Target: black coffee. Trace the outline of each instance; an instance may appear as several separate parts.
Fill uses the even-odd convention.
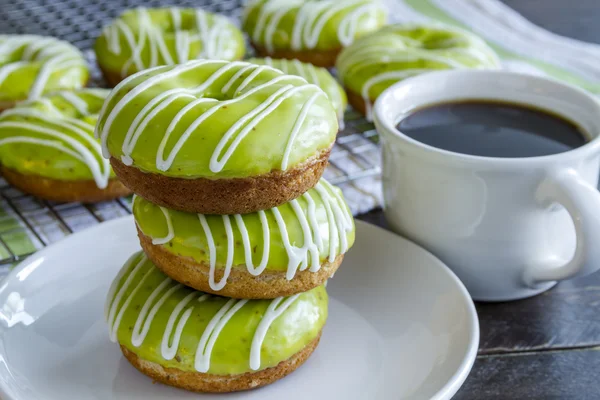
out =
[[[478,156],[511,158],[543,156],[564,152],[582,146],[587,140],[582,130],[575,124],[559,116],[537,109],[513,104],[489,101],[473,100],[432,105],[415,111],[399,123],[397,127],[402,133],[422,143],[448,151]]]

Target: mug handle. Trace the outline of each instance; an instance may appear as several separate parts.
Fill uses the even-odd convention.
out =
[[[524,274],[525,283],[532,288],[545,282],[562,280],[589,274],[600,269],[600,192],[586,181],[577,173],[573,170],[567,170],[549,175],[539,186],[536,195],[537,199],[542,206],[549,206],[554,203],[558,203],[564,207],[570,215],[574,223],[576,235],[576,248],[573,258],[565,264],[564,262],[550,261],[542,265],[533,265],[526,268]]]

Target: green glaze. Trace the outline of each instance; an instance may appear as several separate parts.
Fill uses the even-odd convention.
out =
[[[192,178],[196,177],[219,178],[249,177],[294,167],[333,145],[338,128],[337,115],[326,94],[319,88],[296,76],[286,75],[271,67],[242,62],[203,60],[194,61],[178,66],[165,66],[141,72],[122,81],[111,93],[99,118],[96,134],[102,139],[104,155],[115,157],[144,171],[164,174],[168,176]],[[161,165],[157,159],[167,160],[171,152],[174,156],[167,165]],[[212,163],[214,159],[224,164],[215,167]],[[288,146],[290,151],[286,162],[285,152]]]
[[[302,77],[310,83],[317,85],[327,94],[338,114],[338,119],[342,119],[347,106],[347,98],[343,89],[336,79],[331,75],[327,69],[315,66],[309,63],[304,63],[297,60],[278,59],[266,58],[251,58],[246,61],[263,65],[269,65],[282,71],[287,74],[297,75]]]
[[[95,178],[93,171],[97,170],[102,174],[109,169],[107,162],[102,158],[99,142],[92,136],[97,119],[97,115],[109,91],[104,89],[83,89],[72,92],[56,92],[38,99],[20,103],[15,107],[0,114],[0,161],[4,166],[24,174],[62,180],[89,180]],[[72,140],[85,148],[85,152],[91,158],[87,163],[81,151],[68,140]],[[59,144],[69,151],[39,144],[45,141]]]
[[[194,59],[205,58],[227,60],[241,59],[246,51],[242,32],[225,17],[203,11],[199,9],[170,7],[150,9],[140,8],[125,11],[110,25],[104,28],[102,35],[98,37],[94,47],[99,64],[104,70],[119,73],[123,78],[144,69],[160,65],[172,65]],[[138,47],[142,50],[137,52]]]
[[[131,257],[113,283],[107,299],[106,316],[112,334],[118,314],[122,312],[122,318],[112,338],[143,359],[160,365],[186,371],[198,371],[195,366],[196,353],[202,336],[211,320],[226,303],[241,301],[222,297],[207,295],[177,283],[169,278],[152,264],[141,251]],[[287,309],[272,322],[260,347],[260,370],[273,367],[296,354],[317,338],[327,319],[328,298],[324,287],[318,287],[307,292],[299,294]],[[207,373],[219,375],[235,375],[255,371],[250,366],[251,345],[259,324],[273,300],[249,300],[229,320],[218,335],[210,356],[210,364]],[[161,346],[168,321],[175,308],[191,293],[194,297],[182,310],[179,316],[190,308],[189,317],[183,327],[176,353],[172,359],[165,359]],[[159,308],[152,319],[142,317],[142,321],[149,321],[148,333],[136,347],[132,340],[136,323],[144,306],[148,302],[146,309],[153,308],[170,288],[175,288]],[[177,335],[173,334],[169,337],[172,344]],[[160,291],[159,287],[164,281],[168,282]],[[197,301],[201,296],[206,296],[204,301]],[[152,293],[156,293],[153,300],[149,301]],[[128,286],[125,281],[132,276]]]
[[[253,43],[263,46],[270,52],[279,49],[291,49],[296,51],[313,50],[335,50],[348,45],[354,40],[378,29],[386,23],[386,13],[377,0],[371,0],[255,0],[249,2],[244,11],[242,27],[249,35]]]
[[[355,93],[362,94],[369,82],[373,83],[368,88],[368,97],[372,100],[376,99],[383,91],[394,83],[406,77],[429,71],[453,68],[499,68],[499,61],[493,50],[482,40],[469,32],[448,26],[435,24],[421,25],[398,24],[387,26],[379,31],[360,39],[343,51],[338,58],[336,66],[345,87]],[[373,80],[386,74],[390,77],[374,83]],[[403,71],[407,74],[402,76]]]
[[[560,80],[583,88],[598,95],[600,94],[600,81],[580,74],[547,61],[543,61],[538,58],[533,58],[532,55],[516,52],[510,41],[499,40],[495,41],[490,40],[489,44],[503,60],[512,61],[525,62],[532,65],[536,68],[553,77]],[[464,29],[471,29],[468,25],[445,12],[435,1],[429,0],[403,0],[406,4],[419,14],[438,21],[451,25],[458,26]]]
[[[133,204],[133,212],[137,225],[143,233],[153,239],[167,238],[169,234],[168,220],[172,223],[172,239],[163,245],[166,250],[174,254],[192,258],[200,263],[210,264],[210,254],[208,241],[197,214],[164,209],[140,197],[135,197]],[[319,253],[319,263],[325,261],[330,256],[332,229],[334,234],[334,256],[340,255],[353,245],[355,237],[355,230],[350,211],[345,203],[340,189],[333,186],[322,179],[317,186],[296,200],[302,211],[300,217],[308,217],[308,202],[311,198],[315,204],[315,218],[323,243]],[[224,218],[230,219],[233,233],[233,266],[246,266],[246,261],[242,235],[234,216],[205,215],[216,249],[216,269],[224,268],[230,251]],[[269,257],[265,270],[276,271],[285,271],[289,267],[290,257],[283,241],[283,234],[277,223],[273,212],[269,210],[264,212],[269,225]],[[240,215],[248,232],[252,254],[252,265],[259,265],[263,257],[264,242],[263,227],[258,212]],[[303,230],[298,215],[290,202],[276,208],[281,213],[290,243],[301,248],[305,242]],[[327,205],[338,205],[345,214],[345,219],[334,215],[328,216]],[[347,241],[346,250],[341,245],[340,235],[344,235]],[[346,226],[339,228],[345,220],[350,221]],[[320,196],[323,191],[330,196]],[[311,242],[315,239],[311,237],[307,242]]]
[[[84,87],[89,77],[89,73],[84,57],[77,48],[66,42],[54,38],[31,35],[0,35],[0,102],[10,103],[27,99],[33,99],[51,91],[77,89]]]

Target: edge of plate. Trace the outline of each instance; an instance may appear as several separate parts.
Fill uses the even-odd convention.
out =
[[[19,279],[17,275],[26,268],[38,259],[45,256],[47,253],[56,251],[55,249],[63,246],[76,237],[78,238],[82,236],[95,235],[97,231],[110,230],[114,229],[113,225],[116,226],[133,223],[133,216],[129,215],[112,220],[107,221],[66,237],[53,243],[29,256],[20,262],[6,276],[0,280],[0,292],[4,290],[8,281],[15,279]],[[20,400],[14,396],[11,389],[6,387],[4,380],[0,378],[0,400]],[[10,374],[10,371],[3,367],[4,363],[3,357],[0,354],[0,372],[6,372]]]
[[[129,220],[134,223],[132,215],[127,215],[108,221],[102,222],[94,226],[72,234],[52,243],[30,255],[18,263],[5,277],[0,280],[0,285],[2,285],[9,280],[14,279],[16,275],[34,260],[44,256],[49,252],[53,252],[55,248],[63,246],[69,241],[73,240],[74,238],[78,239],[83,236],[92,235],[97,231],[104,230],[110,230],[113,225],[119,225],[124,223]],[[0,287],[0,291],[5,288]]]
[[[440,266],[442,271],[454,282],[464,298],[468,306],[469,314],[469,318],[471,326],[470,331],[472,338],[467,352],[458,369],[441,389],[431,397],[431,400],[449,400],[455,395],[465,382],[470,373],[475,362],[478,351],[480,339],[480,330],[477,312],[472,298],[463,283],[449,267],[437,257],[429,251],[411,240],[390,230],[385,229],[373,224],[360,220],[356,220],[356,225],[368,226],[371,229],[380,230],[387,234],[391,235],[419,249]]]

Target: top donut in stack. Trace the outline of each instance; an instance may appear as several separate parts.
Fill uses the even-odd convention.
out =
[[[237,61],[199,60],[175,66],[161,66],[132,75],[117,85],[108,98],[101,113],[96,132],[101,139],[104,156],[109,158],[118,178],[135,193],[157,205],[180,211],[208,214],[242,214],[275,207],[298,197],[315,185],[321,177],[338,130],[337,115],[330,101],[321,89],[298,76],[288,75],[270,66]]]

